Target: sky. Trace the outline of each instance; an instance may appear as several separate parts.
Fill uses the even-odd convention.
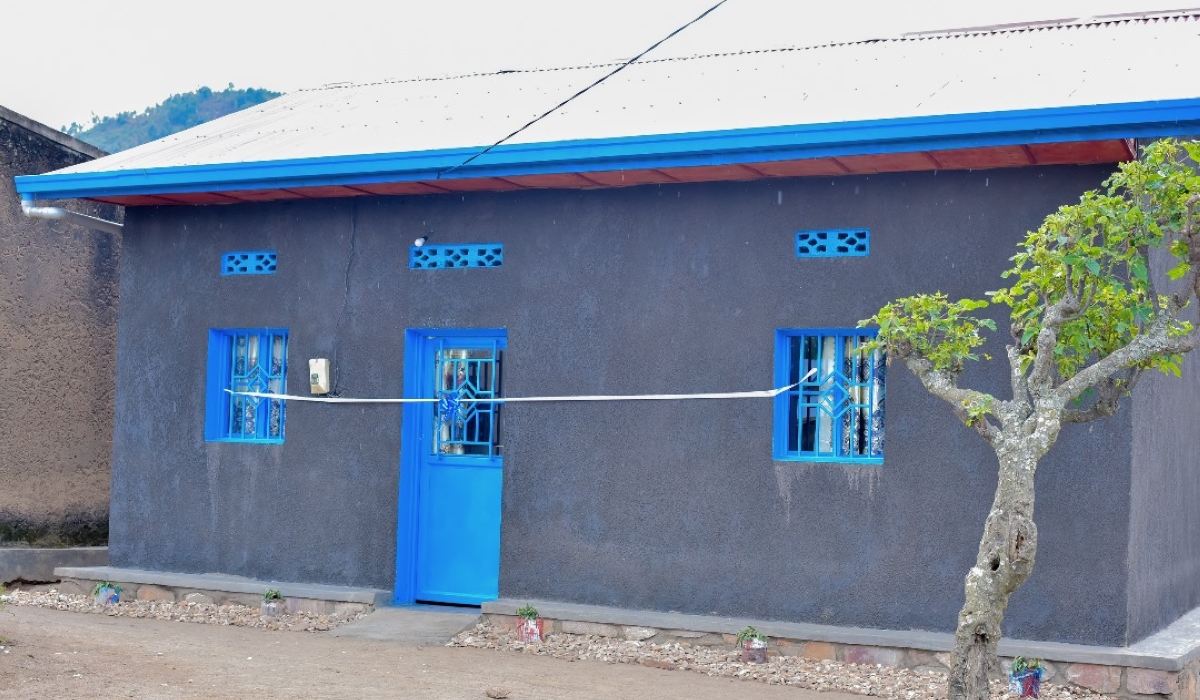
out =
[[[631,58],[717,4],[718,0],[443,0],[433,2],[345,0],[207,0],[192,3],[139,0],[42,0],[5,6],[6,31],[0,49],[0,105],[55,128],[123,111],[140,111],[170,96],[206,85],[214,89],[260,87],[283,92],[337,82],[365,82],[393,78],[432,77],[490,70],[566,66]],[[728,24],[728,50],[892,37],[911,32],[1188,7],[1187,0],[1013,0],[995,1],[801,0],[727,0],[700,22]],[[656,49],[653,55],[692,52],[685,30]]]

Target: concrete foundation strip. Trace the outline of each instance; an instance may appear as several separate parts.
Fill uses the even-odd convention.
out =
[[[495,403],[548,402],[609,401],[722,399],[772,398],[801,384],[809,379],[817,370],[813,368],[800,381],[787,386],[767,390],[715,393],[617,395],[554,396],[542,397],[518,397],[493,399],[483,398],[461,398],[457,400],[462,403]],[[309,396],[278,394],[262,392],[244,392],[225,389],[228,393],[239,396],[322,403],[437,403],[440,398],[351,398],[320,396]]]

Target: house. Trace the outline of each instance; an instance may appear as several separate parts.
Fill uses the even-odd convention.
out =
[[[973,296],[993,287],[1023,233],[1136,155],[1136,140],[1200,133],[1200,88],[1189,72],[1200,14],[1182,13],[924,35],[835,45],[648,57],[633,64],[490,73],[308,89],[114,156],[15,181],[25,199],[81,198],[124,207],[110,539],[114,566],[166,574],[215,572],[268,580],[388,589],[396,603],[540,600],[892,630],[951,630],[997,478],[994,454],[906,372],[853,352],[868,332],[854,326],[890,299],[923,290]],[[1200,486],[1191,469],[1199,440],[1183,407],[1200,399],[1200,377],[1191,359],[1185,380],[1153,378],[1115,418],[1066,429],[1038,474],[1039,564],[1008,610],[1005,633],[1018,638],[1119,646],[1144,638],[1200,604],[1200,522],[1192,515]],[[689,30],[693,47],[723,27],[716,13]],[[1006,379],[998,367],[977,367],[971,383],[1000,388]],[[720,399],[627,397],[733,393]],[[517,399],[615,397],[625,399],[521,401]]]
[[[0,407],[0,536],[0,546],[104,545],[107,539],[117,317],[119,238],[67,222],[26,219],[13,186],[13,176],[42,173],[91,161],[107,154],[103,151],[0,106],[0,381],[6,396]],[[119,208],[109,204],[78,201],[68,203],[72,209],[111,219],[118,216]],[[10,569],[0,562],[0,584],[17,577],[35,578],[28,568]],[[94,552],[77,561],[98,561]]]

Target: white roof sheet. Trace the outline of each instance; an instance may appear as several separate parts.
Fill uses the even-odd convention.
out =
[[[671,134],[921,116],[1152,101],[1200,97],[1200,82],[1194,78],[1195,53],[1200,44],[1200,21],[1193,13],[1155,19],[1126,20],[805,47],[777,48],[655,59],[729,44],[716,13],[672,40],[671,52],[652,53],[513,138],[509,143],[540,143],[582,139]],[[614,69],[615,64],[571,68],[480,74],[449,78],[328,86],[298,92],[133,149],[58,172],[88,173],[192,165],[240,163],[379,153],[400,153],[490,146]]]

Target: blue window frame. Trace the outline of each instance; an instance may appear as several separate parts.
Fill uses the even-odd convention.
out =
[[[286,393],[286,368],[288,333],[286,329],[211,329],[209,333],[205,438],[210,441],[282,443],[284,438],[285,402],[279,399],[242,396],[230,392],[262,392],[280,394]]]
[[[776,386],[798,385],[775,398],[773,448],[774,459],[791,461],[877,463],[883,462],[884,437],[886,356],[880,351],[865,353],[859,349],[876,335],[863,329],[779,329],[776,334]]]

